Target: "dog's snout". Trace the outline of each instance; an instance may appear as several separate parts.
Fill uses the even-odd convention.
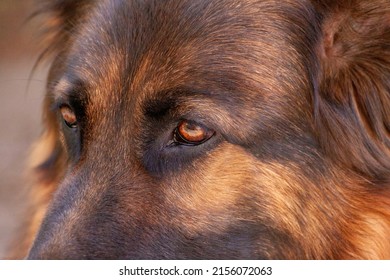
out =
[[[38,234],[28,255],[28,259],[109,259],[115,256],[125,256],[124,246],[118,246],[126,241],[132,234],[136,240],[137,233],[133,228],[143,228],[139,206],[142,202],[144,195],[140,197],[139,193],[149,189],[144,185],[142,175],[137,179],[135,175],[137,167],[129,168],[130,172],[119,176],[108,166],[103,166],[106,176],[100,176],[101,172],[95,167],[85,164],[73,175],[71,180],[64,180],[55,194],[52,203],[49,207]],[[120,213],[125,213],[133,218],[126,222],[120,219]],[[123,200],[124,197],[139,197],[138,201],[133,199]],[[147,211],[142,214],[147,217]]]

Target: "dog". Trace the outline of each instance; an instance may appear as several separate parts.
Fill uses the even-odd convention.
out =
[[[111,0],[97,1],[54,0],[43,2],[39,13],[45,16],[45,50],[41,59],[51,62],[44,105],[44,131],[32,154],[33,207],[15,255],[32,259],[390,259],[390,2],[386,0],[296,0],[284,1],[262,0],[144,0]]]

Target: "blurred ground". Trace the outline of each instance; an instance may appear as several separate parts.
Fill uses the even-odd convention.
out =
[[[32,77],[28,87],[28,80],[38,52],[37,43],[33,38],[38,26],[36,22],[24,22],[34,8],[33,0],[0,0],[0,7],[0,259],[4,258],[6,248],[18,227],[25,211],[28,182],[25,175],[25,167],[30,146],[37,138],[41,131],[40,117],[41,117],[40,109],[44,91],[46,71],[42,68],[37,70]]]

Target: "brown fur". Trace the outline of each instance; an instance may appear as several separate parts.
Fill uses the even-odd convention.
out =
[[[35,197],[34,210],[21,245],[13,257],[24,257],[41,221],[42,225],[29,253],[30,258],[56,259],[115,258],[192,258],[347,259],[390,259],[390,2],[386,0],[312,1],[301,0],[281,1],[264,0],[190,1],[128,1],[120,0],[92,1],[57,0],[45,2],[41,12],[47,15],[46,43],[48,47],[43,57],[53,57],[44,110],[45,131],[32,156],[36,184],[32,190]],[[214,136],[200,145],[169,148],[166,144],[179,121],[184,119],[194,120],[214,130]],[[57,104],[59,99],[71,103],[78,119],[78,129],[70,131],[64,126]]]

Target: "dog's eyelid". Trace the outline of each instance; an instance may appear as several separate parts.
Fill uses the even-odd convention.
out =
[[[50,107],[51,111],[55,113],[60,111],[62,109],[60,108],[66,107],[70,108],[72,111],[76,111],[75,110],[71,104],[70,100],[65,99],[67,98],[60,97],[53,101]]]
[[[55,97],[53,101],[51,106],[52,110],[57,110],[59,109],[63,106],[67,106],[71,107],[70,102],[64,98],[62,97]]]

